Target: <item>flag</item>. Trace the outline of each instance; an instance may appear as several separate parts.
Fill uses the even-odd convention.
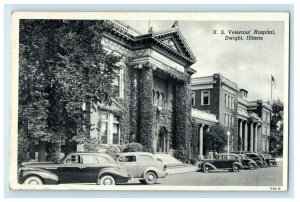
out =
[[[276,88],[276,83],[273,75],[271,73],[271,77],[272,87],[274,87],[275,90]]]

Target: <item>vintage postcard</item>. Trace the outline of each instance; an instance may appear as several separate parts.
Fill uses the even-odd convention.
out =
[[[11,17],[11,39],[10,156],[9,176],[11,189],[38,190],[165,190],[280,191],[287,191],[288,172],[289,34],[289,13],[239,12],[234,13],[168,12],[12,12]]]

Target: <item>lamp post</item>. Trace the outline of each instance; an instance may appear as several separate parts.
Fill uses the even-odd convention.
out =
[[[228,154],[230,150],[229,147],[230,145],[229,144],[230,136],[231,134],[229,130],[228,130],[226,134],[227,134],[228,139],[227,140],[227,146]]]

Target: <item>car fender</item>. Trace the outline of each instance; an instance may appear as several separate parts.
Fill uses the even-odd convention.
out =
[[[256,161],[255,161],[251,159],[248,163],[248,166],[253,163],[257,168],[257,164]]]
[[[148,168],[144,170],[143,174],[143,178],[145,178],[146,173],[150,171],[151,171],[155,172],[158,178],[161,178],[166,176],[166,172],[155,167],[148,167]]]
[[[210,166],[213,170],[217,170],[217,168],[212,164],[207,162],[202,165],[202,170],[206,164],[207,165]]]
[[[22,169],[22,170],[19,177],[19,183],[23,183],[25,179],[31,176],[36,176],[42,179],[43,183],[46,184],[59,184],[59,176],[54,173],[50,172],[49,171],[37,168],[19,168]]]
[[[98,174],[98,178],[99,180],[102,176],[107,175],[112,175],[113,177],[117,177],[128,178],[128,179],[130,178],[127,172],[124,171],[116,168],[103,168],[105,169],[101,169]]]
[[[243,168],[245,167],[241,164],[243,163],[238,162],[234,162],[233,165],[237,165],[241,168]]]

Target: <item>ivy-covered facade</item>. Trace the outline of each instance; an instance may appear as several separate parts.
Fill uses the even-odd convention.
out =
[[[121,68],[114,83],[117,89],[119,97],[113,100],[111,105],[103,105],[99,104],[92,112],[90,118],[92,126],[90,133],[90,137],[99,139],[101,144],[114,145],[120,145],[132,142],[137,142],[142,144],[145,151],[156,153],[168,153],[172,149],[182,149],[189,154],[191,154],[190,146],[192,137],[191,108],[190,98],[191,90],[191,75],[196,72],[190,66],[196,62],[195,58],[182,35],[176,22],[170,29],[160,32],[153,32],[151,28],[147,34],[142,34],[135,30],[119,22],[113,21],[107,21],[107,25],[101,42],[106,50],[111,51],[123,58],[120,64]],[[78,150],[83,149],[78,146]]]

